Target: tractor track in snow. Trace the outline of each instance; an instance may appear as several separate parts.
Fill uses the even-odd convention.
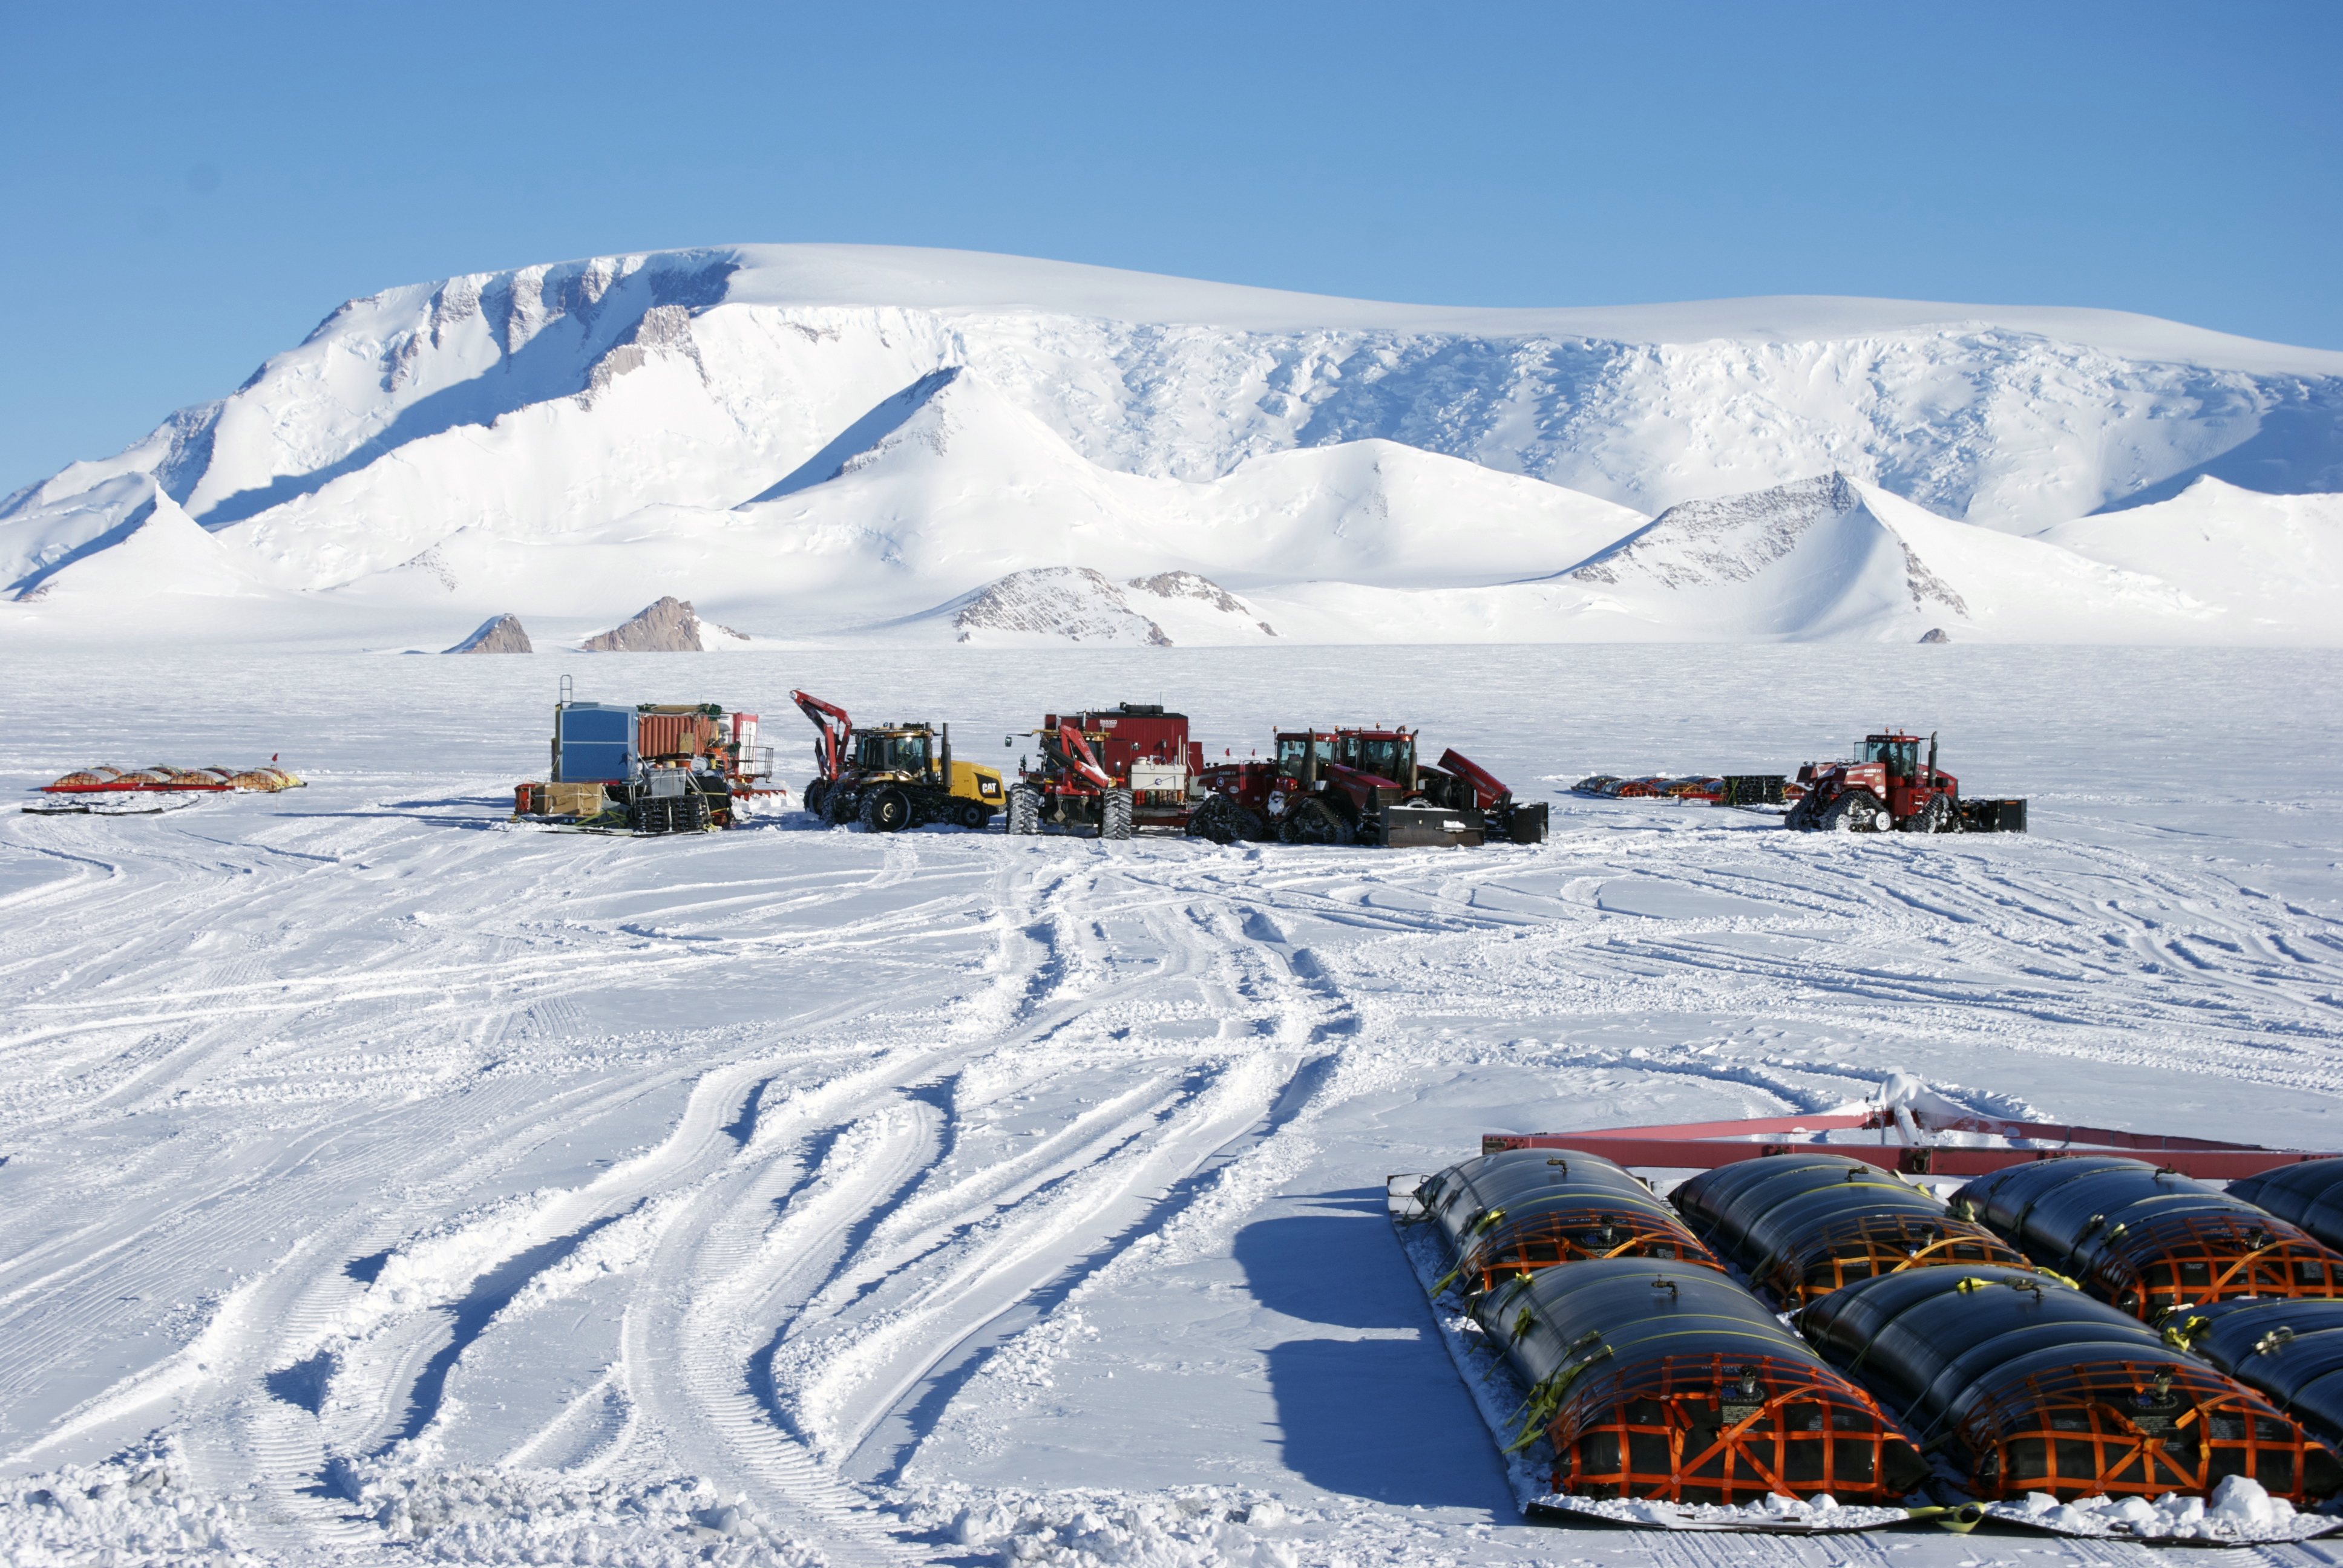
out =
[[[1226,1246],[1260,1204],[1323,1152],[1326,1125],[1350,1101],[1497,1062],[1577,1096],[1703,1095],[1800,1111],[1861,1092],[1864,1062],[1761,1046],[1716,1055],[1715,1018],[1860,1040],[1927,1039],[2137,1070],[2327,1093],[2343,1089],[2343,927],[2222,870],[2147,849],[2042,839],[1923,842],[1753,835],[1678,815],[1626,836],[1562,819],[1546,846],[1445,852],[782,831],[646,848],[507,830],[461,834],[389,809],[146,824],[138,839],[77,819],[44,819],[39,855],[76,869],[5,895],[25,919],[0,931],[0,1079],[11,1171],[40,1171],[0,1273],[0,1450],[19,1473],[166,1429],[206,1486],[252,1492],[255,1542],[271,1550],[361,1550],[383,1536],[325,1481],[334,1460],[427,1467],[484,1446],[514,1466],[568,1463],[619,1485],[698,1473],[843,1563],[915,1556],[850,1474],[886,1476],[994,1419],[988,1377],[1011,1346],[1058,1344],[1086,1303]],[[610,1359],[507,1417],[474,1385],[549,1330],[548,1292],[614,1322]],[[1688,1032],[1638,1055],[1614,1040],[1683,1019]],[[1706,1544],[1669,1541],[1664,1562],[1709,1568]]]

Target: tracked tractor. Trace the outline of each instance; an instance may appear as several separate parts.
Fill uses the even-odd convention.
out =
[[[1857,760],[1803,764],[1795,779],[1806,791],[1785,818],[1785,826],[1797,830],[1938,832],[2025,832],[2027,827],[2025,799],[1963,799],[1956,778],[1937,768],[1937,737],[1932,733],[1924,744],[1917,735],[1889,731],[1865,736]]]
[[[1078,831],[1087,829],[1101,839],[1124,839],[1144,828],[1186,829],[1197,799],[1193,782],[1202,768],[1202,747],[1188,739],[1188,718],[1154,704],[1121,703],[1112,708],[1046,715],[1041,726],[1031,733],[1041,754],[1039,767],[1021,767],[1009,798],[1008,831],[1037,834],[1048,827]]]
[[[805,808],[834,825],[859,823],[864,830],[888,832],[939,821],[980,830],[1007,801],[1000,771],[953,759],[949,725],[902,724],[857,729],[844,709],[799,690],[789,695],[818,729],[817,774],[801,793]]]
[[[1189,831],[1221,842],[1274,838],[1288,843],[1359,843],[1401,847],[1479,845],[1492,838],[1523,844],[1544,841],[1547,828],[1547,804],[1515,801],[1507,787],[1452,748],[1433,766],[1419,761],[1417,731],[1377,729],[1279,731],[1273,758],[1227,763],[1204,770],[1202,781],[1212,796],[1198,808]]]

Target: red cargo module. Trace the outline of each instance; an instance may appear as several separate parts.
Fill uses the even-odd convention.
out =
[[[1010,791],[1008,830],[1012,833],[1037,833],[1047,824],[1067,829],[1091,828],[1103,839],[1126,839],[1140,828],[1185,829],[1194,808],[1192,782],[1202,767],[1202,745],[1188,739],[1188,718],[1154,704],[1124,703],[1110,709],[1048,715],[1035,734],[1043,755],[1041,768],[1021,770],[1019,784]]]
[[[711,712],[708,707],[655,707],[638,710],[638,754],[646,760],[678,759],[697,761],[722,752],[724,739],[721,711]]]

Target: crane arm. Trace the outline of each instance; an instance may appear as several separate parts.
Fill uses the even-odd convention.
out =
[[[1071,724],[1061,722],[1054,738],[1045,735],[1041,738],[1042,746],[1063,770],[1083,778],[1103,789],[1114,788],[1114,780],[1102,766],[1082,734]]]
[[[846,747],[852,729],[850,718],[843,709],[799,690],[791,690],[790,698],[820,732],[817,753],[821,778],[834,781],[841,775]]]

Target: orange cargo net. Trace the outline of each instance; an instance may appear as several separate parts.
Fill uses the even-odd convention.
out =
[[[2176,1362],[2112,1361],[2086,1362],[1980,1382],[1956,1402],[1957,1433],[1972,1457],[1972,1485],[1980,1497],[2044,1492],[2064,1500],[2100,1494],[2157,1496],[2171,1492],[2204,1494],[2227,1476],[2246,1475],[2300,1505],[2332,1494],[2343,1482],[2343,1465],[2266,1401],[2204,1367]]]
[[[2029,1268],[2024,1255],[1981,1225],[1947,1218],[1929,1220],[1899,1214],[1861,1216],[1818,1231],[1788,1253],[1776,1257],[1759,1271],[1754,1282],[1787,1307],[1809,1302],[1855,1281],[1918,1267],[1987,1263]]]
[[[1815,1364],[1762,1355],[1746,1358],[1719,1354],[1673,1356],[1615,1377],[1589,1376],[1560,1404],[1547,1432],[1557,1458],[1552,1482],[1557,1493],[1597,1499],[1644,1499],[1691,1504],[1736,1504],[1760,1501],[1772,1493],[1807,1497],[1825,1492],[1840,1502],[1892,1503],[1925,1479],[1926,1465],[1871,1399],[1836,1374]]]
[[[1507,1280],[1567,1262],[1617,1258],[1681,1261],[1724,1271],[1724,1264],[1682,1224],[1661,1216],[1630,1211],[1586,1214],[1551,1211],[1529,1215],[1516,1223],[1503,1221],[1472,1248],[1457,1272],[1469,1292],[1493,1290]]]
[[[2098,1254],[2086,1280],[2121,1311],[2147,1322],[2170,1308],[2249,1296],[2327,1299],[2343,1295],[2343,1260],[2290,1224],[2245,1216],[2183,1214],[2110,1230],[2091,1250]]]

